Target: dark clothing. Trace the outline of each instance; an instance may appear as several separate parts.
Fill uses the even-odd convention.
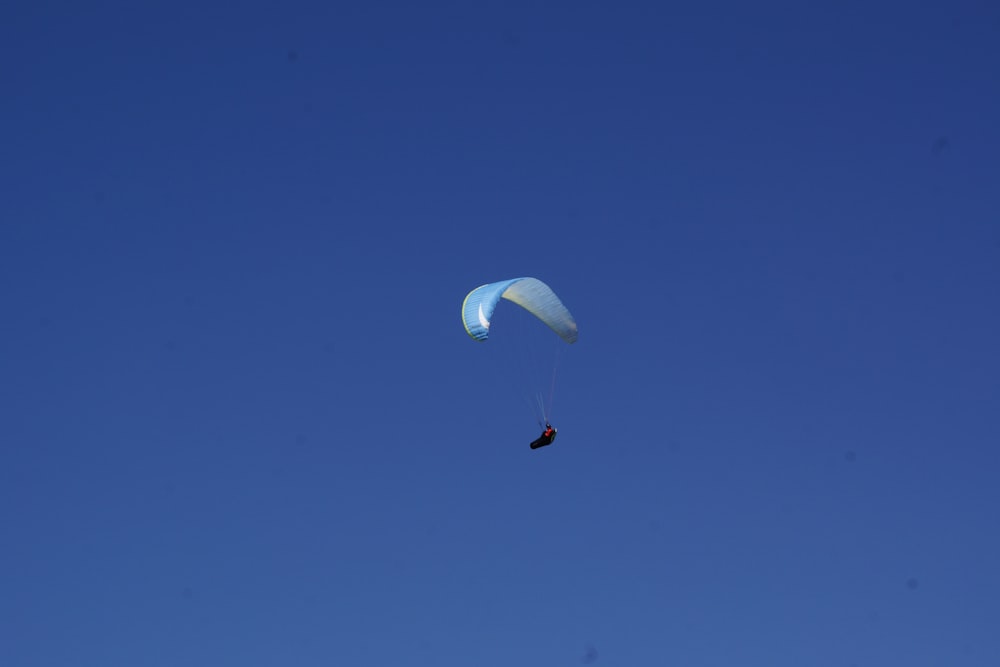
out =
[[[530,444],[531,449],[537,449],[552,444],[556,436],[556,429],[547,424],[546,427],[541,436]]]

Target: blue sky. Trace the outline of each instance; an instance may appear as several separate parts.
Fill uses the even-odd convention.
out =
[[[1000,662],[1000,541],[996,528],[1000,426],[1000,86],[1000,11],[989,3],[412,3],[35,2],[0,9],[0,339],[0,663],[13,666],[90,665],[595,665],[776,666],[986,665]],[[505,388],[511,368],[464,334],[458,313],[465,293],[483,283],[526,274],[550,283],[580,322],[580,342],[560,357],[553,447],[529,451],[537,425]]]

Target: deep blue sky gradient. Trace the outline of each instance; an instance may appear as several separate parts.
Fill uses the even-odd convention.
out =
[[[993,3],[452,3],[126,2],[13,2],[0,11],[0,665],[15,667],[146,665],[530,667],[560,665],[974,666],[1000,664],[1000,485],[1000,79],[1000,9]],[[506,365],[463,333],[458,308],[473,286],[522,274],[540,277],[557,291],[580,323],[580,342],[561,357],[553,420],[561,433],[553,448],[529,451],[537,426],[504,388]]]

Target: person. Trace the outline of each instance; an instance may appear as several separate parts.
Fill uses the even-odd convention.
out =
[[[552,443],[556,436],[557,430],[548,423],[547,422],[541,436],[530,444],[531,449],[535,449],[552,444]]]

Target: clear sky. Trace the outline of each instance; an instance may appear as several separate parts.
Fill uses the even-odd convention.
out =
[[[436,667],[669,666],[979,666],[1000,664],[1000,454],[1000,9],[995,2],[559,2],[120,2],[7,2],[0,13],[0,663],[6,667],[432,665]],[[465,293],[484,283],[527,274],[551,284],[579,321],[580,341],[560,357],[552,447],[528,450],[539,428],[503,387],[509,367],[464,334],[459,315]]]

